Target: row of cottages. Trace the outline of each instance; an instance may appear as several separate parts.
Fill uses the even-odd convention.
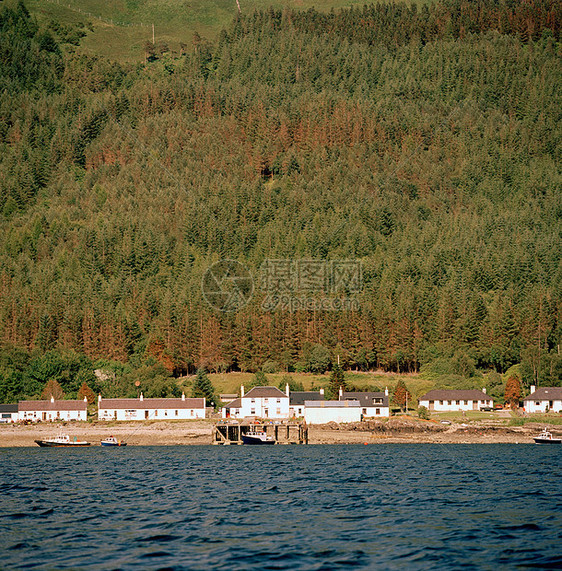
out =
[[[486,388],[481,391],[477,390],[442,390],[436,389],[428,392],[419,399],[419,406],[425,406],[429,411],[442,412],[479,410],[485,408],[493,408],[493,399],[486,394]]]
[[[183,392],[181,398],[144,398],[142,392],[138,399],[130,398],[117,398],[103,399],[99,394],[98,399],[98,420],[132,421],[139,420],[181,420],[204,419],[206,415],[206,409],[205,398],[186,398]]]
[[[56,400],[52,396],[50,400],[22,401],[18,402],[18,419],[22,421],[29,421],[33,422],[42,421],[86,421],[88,403],[86,397],[82,400]]]
[[[236,418],[253,417],[279,419],[302,418],[309,424],[323,424],[329,422],[357,422],[366,417],[389,417],[389,402],[388,389],[384,392],[344,392],[340,389],[339,400],[335,401],[325,400],[323,388],[319,392],[309,391],[290,391],[287,384],[285,392],[273,386],[254,387],[247,394],[241,385],[241,396],[226,404],[223,410],[223,418]]]
[[[530,386],[531,394],[524,399],[523,403],[525,412],[532,413],[562,412],[562,387],[542,387],[536,390],[536,386]]]

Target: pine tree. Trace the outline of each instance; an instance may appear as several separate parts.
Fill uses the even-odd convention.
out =
[[[337,363],[333,368],[329,380],[329,384],[328,388],[329,398],[337,400],[339,397],[339,393],[340,387],[344,391],[348,390],[343,369]]]
[[[192,388],[192,397],[199,398],[204,397],[206,400],[206,406],[210,407],[214,407],[217,401],[214,388],[207,374],[206,370],[201,368],[197,370],[195,381]]]
[[[405,385],[404,380],[400,379],[397,384],[394,391],[392,399],[393,403],[401,408],[401,410],[405,410],[408,400],[411,396]]]

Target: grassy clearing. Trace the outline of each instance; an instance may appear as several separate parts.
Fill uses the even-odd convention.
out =
[[[534,414],[523,416],[513,415],[509,422],[509,426],[523,426],[529,423],[535,423],[547,425],[562,425],[562,414],[557,414],[551,413],[549,414]]]
[[[81,42],[80,51],[104,56],[122,62],[144,62],[143,44],[152,38],[152,25],[155,24],[155,41],[166,41],[172,50],[178,51],[180,41],[190,46],[195,32],[208,39],[214,39],[222,29],[229,25],[237,11],[236,0],[103,0],[57,0],[25,0],[29,11],[40,20],[52,19],[64,23],[90,22],[94,28]],[[277,8],[287,7],[302,10],[313,8],[322,11],[366,4],[364,0],[262,0],[239,0],[243,14],[250,13],[259,8],[266,9],[271,6]],[[414,0],[419,6],[430,0]]]

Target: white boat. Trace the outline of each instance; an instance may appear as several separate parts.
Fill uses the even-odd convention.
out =
[[[119,440],[113,436],[111,436],[101,441],[101,446],[108,447],[122,446],[126,446],[127,444],[126,442]]]
[[[267,436],[266,432],[262,431],[260,432],[256,431],[252,431],[245,434],[240,435],[244,444],[253,445],[271,445],[275,444],[275,440],[271,437]]]
[[[542,432],[538,436],[534,437],[535,443],[544,444],[560,444],[562,441],[562,439],[554,438],[551,432],[550,433],[545,427]]]
[[[75,437],[72,439],[67,435],[60,434],[52,438],[44,440],[34,440],[40,447],[79,447],[90,446],[90,442],[84,441],[80,441]]]

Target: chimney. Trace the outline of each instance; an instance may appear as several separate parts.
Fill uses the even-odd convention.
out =
[[[286,383],[286,389],[285,387],[286,396],[289,397],[290,393],[289,385],[290,384]]]
[[[320,388],[319,391],[320,395],[324,396],[324,388]]]
[[[143,394],[141,391],[139,399],[141,401],[145,400],[144,399]]]
[[[98,396],[98,405],[102,404],[101,403],[102,397],[101,398],[101,393],[99,393]]]
[[[182,401],[185,401],[186,397],[185,398],[185,394],[186,393],[182,392]]]
[[[531,385],[530,388],[530,394],[532,394],[536,391],[536,387],[535,385]]]
[[[487,393],[487,389],[484,387],[482,390],[482,391],[485,395]]]
[[[340,385],[339,390],[339,396],[340,400],[342,399],[343,395],[343,389]]]
[[[51,403],[54,403],[55,401],[54,397],[55,396],[51,395],[51,400],[50,398]]]
[[[240,389],[241,394],[241,398],[244,397],[245,393],[244,385],[241,385],[241,391]]]
[[[385,393],[384,391],[385,396],[388,396],[389,394],[388,387],[385,387]]]
[[[84,399],[83,399],[86,404],[88,401],[86,396],[84,396]]]

